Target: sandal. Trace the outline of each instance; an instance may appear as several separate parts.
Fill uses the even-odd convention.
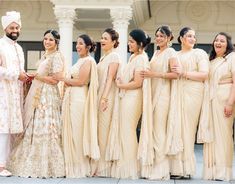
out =
[[[3,169],[0,173],[0,177],[8,177],[12,176],[12,173],[5,169]]]
[[[177,175],[170,175],[170,179],[174,179],[177,180],[183,179],[183,176]]]

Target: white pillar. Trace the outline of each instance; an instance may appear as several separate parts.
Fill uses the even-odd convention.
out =
[[[56,17],[59,27],[59,32],[61,37],[59,47],[61,52],[65,58],[65,60],[67,64],[67,69],[69,69],[72,65],[72,52],[73,34],[73,27],[75,16],[75,8],[67,7],[61,7],[55,6],[54,9],[54,13]]]
[[[129,20],[133,19],[132,18],[132,9],[129,5],[128,7],[118,8],[111,8],[110,10],[110,14],[112,21],[114,29],[119,33],[119,41],[120,43],[118,49],[117,47],[117,51],[120,55],[123,63],[126,63],[127,61],[127,50],[128,34],[128,30]]]

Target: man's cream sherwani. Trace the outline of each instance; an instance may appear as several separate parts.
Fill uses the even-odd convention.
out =
[[[21,46],[4,35],[0,40],[0,133],[19,133],[23,131],[22,115],[23,97],[23,92],[22,83],[18,79],[20,72],[24,70],[24,55]]]

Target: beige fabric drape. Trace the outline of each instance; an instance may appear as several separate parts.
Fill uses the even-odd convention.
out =
[[[111,168],[113,157],[112,159],[112,154],[111,151],[109,156],[109,153],[107,153],[111,150],[108,148],[112,142],[110,135],[110,128],[112,119],[117,115],[114,112],[114,107],[115,95],[117,94],[117,90],[118,90],[115,84],[115,80],[114,82],[113,80],[107,97],[108,101],[108,108],[104,111],[102,111],[99,107],[98,110],[98,141],[100,149],[100,158],[95,167],[96,167],[96,175],[104,177],[110,177],[111,175]],[[100,61],[98,64],[98,76],[99,80],[98,99],[98,106],[100,105],[100,101],[104,92],[108,75],[109,69],[110,64],[115,63],[119,64],[119,69],[121,61],[119,55],[113,50],[112,52],[108,54],[101,57]]]
[[[232,75],[235,71],[235,63],[234,65],[235,57],[235,53],[233,52],[223,58],[219,57],[211,61],[210,68],[210,80],[209,84],[210,88],[210,101],[208,117],[209,121],[212,126],[213,140],[210,142],[205,141],[203,148],[204,165],[203,178],[206,179],[213,179],[224,180],[228,181],[232,179],[232,175],[233,149],[234,146],[233,141],[233,120],[235,113],[233,112],[232,116],[227,119],[224,115],[224,108],[226,104],[229,97],[232,84],[230,81],[232,81]],[[228,81],[226,84],[219,84],[220,81]]]
[[[115,160],[112,167],[112,176],[119,178],[130,178],[134,179],[139,177],[140,173],[139,164],[141,164],[142,170],[144,174],[149,175],[150,169],[151,165],[153,162],[152,132],[152,118],[151,83],[150,79],[144,79],[142,88],[131,90],[121,90],[119,94],[119,107],[116,112],[119,116],[119,124],[117,123],[111,126],[110,132],[113,132],[118,140],[115,141],[112,150],[117,147],[119,152],[113,156]],[[144,53],[135,57],[132,55],[126,67],[125,68],[121,78],[124,83],[127,83],[132,80],[135,72],[149,68],[149,64],[148,59],[146,53]],[[141,130],[139,146],[137,142],[136,131],[137,124],[142,113]],[[114,123],[118,121],[111,121]]]
[[[205,83],[182,78],[172,85],[172,100],[170,106],[170,111],[167,132],[167,146],[166,151],[169,156],[170,154],[170,171],[172,175],[188,176],[189,175],[191,176],[195,174],[195,161],[194,148],[195,136],[201,110],[204,94]],[[177,56],[181,65],[183,66],[184,70],[188,72],[193,71],[198,71],[209,72],[209,67],[208,56],[203,50],[199,49],[193,49],[188,52],[178,52]],[[173,88],[177,89],[174,93]]]
[[[97,70],[95,62],[92,62],[91,69],[90,82],[88,94],[85,106],[84,119],[84,127],[83,144],[84,154],[97,161],[100,157],[100,153],[98,143],[98,129],[97,131],[98,121],[98,98],[97,94],[98,86],[98,77]]]
[[[171,80],[167,79],[159,78],[152,78],[151,81],[152,88],[153,110],[153,137],[154,157],[154,161],[152,170],[151,174],[148,178],[152,179],[165,180],[169,179],[169,164],[168,157],[165,152],[166,144],[166,140],[167,124],[169,111],[171,88]],[[156,51],[151,60],[150,65],[152,71],[166,73],[170,71],[170,66],[169,59],[176,58],[176,51],[172,48],[167,48],[162,52]]]
[[[96,66],[94,59],[89,56],[84,58],[80,58],[77,63],[73,66],[69,75],[75,78],[79,77],[79,72],[84,63],[89,62],[91,63],[89,90],[88,88],[88,83],[83,86],[77,86],[67,87],[64,97],[62,109],[63,127],[63,144],[65,157],[66,175],[67,177],[76,178],[83,177],[87,176],[91,174],[90,159],[96,160],[99,159],[99,150],[97,136],[97,96],[98,80]]]

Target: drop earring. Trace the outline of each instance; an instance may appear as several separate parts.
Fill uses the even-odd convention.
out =
[[[168,43],[167,41],[167,46],[170,47],[172,46],[172,42],[170,40]]]

